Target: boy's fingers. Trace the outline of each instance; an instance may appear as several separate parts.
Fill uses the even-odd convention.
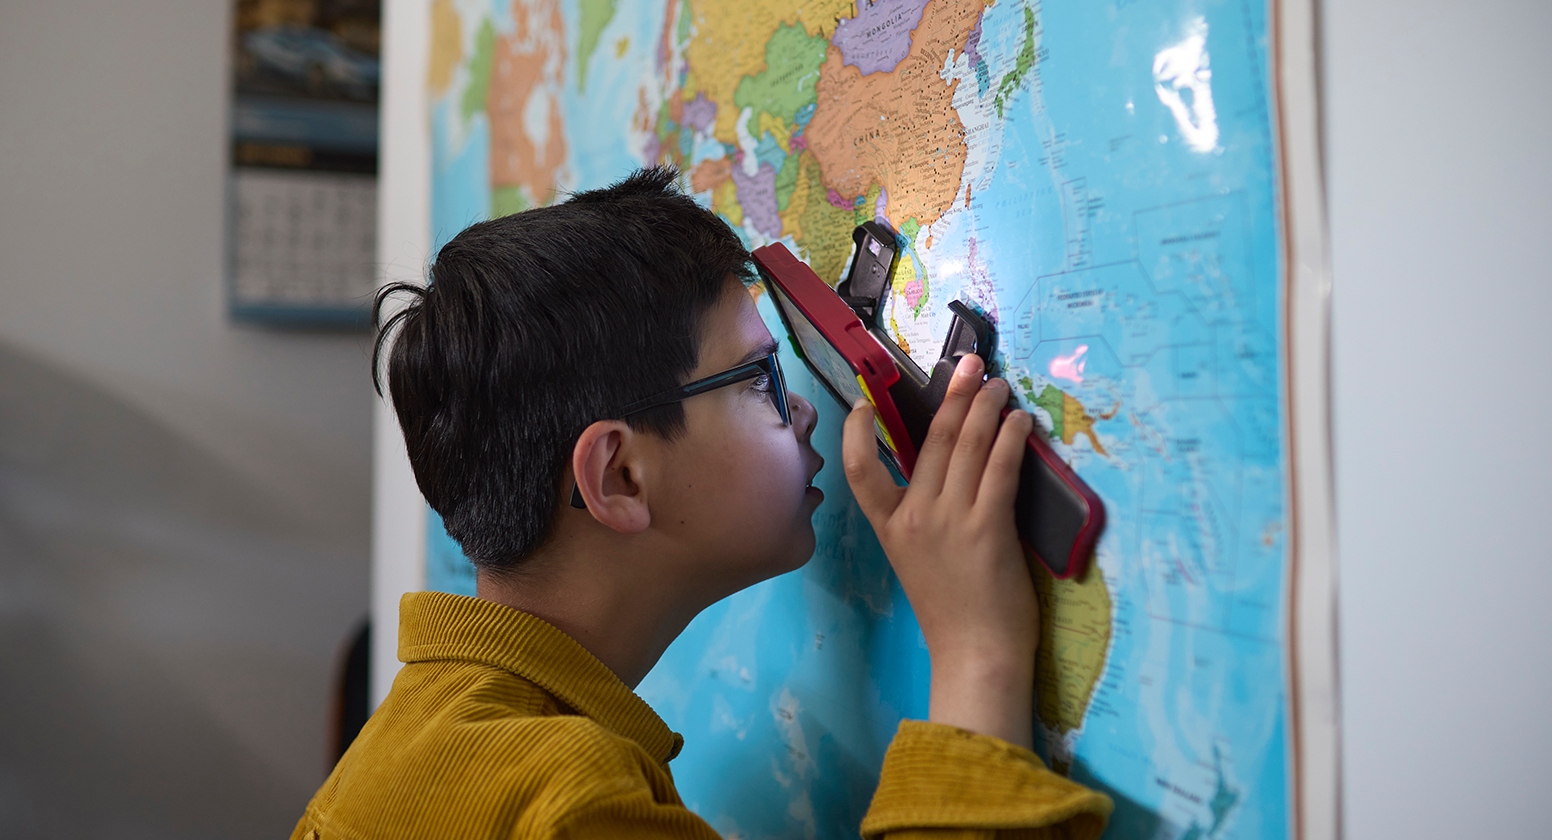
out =
[[[1010,509],[1017,494],[1021,466],[1028,451],[1027,440],[1033,429],[1033,417],[1027,412],[1021,410],[1012,412],[1003,420],[995,442],[991,450],[976,498],[976,503],[988,505],[1002,509]]]
[[[864,400],[858,400],[845,421],[843,433],[842,461],[846,477],[859,507],[878,532],[897,506],[902,492],[878,458],[876,441],[873,429],[874,423],[873,407]]]
[[[973,400],[968,413],[961,425],[944,481],[944,492],[953,494],[968,506],[978,493],[987,464],[987,458],[998,433],[1001,412],[1007,405],[1009,390],[1005,382],[999,379],[994,379],[984,384]]]
[[[956,441],[975,394],[980,390],[984,364],[978,355],[968,354],[959,361],[950,382],[943,401],[932,421],[911,475],[911,486],[934,497],[940,494]]]

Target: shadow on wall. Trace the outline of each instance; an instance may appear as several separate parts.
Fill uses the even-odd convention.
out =
[[[160,424],[98,388],[0,344],[0,722],[0,833],[9,838],[286,837],[323,776],[330,682],[338,650],[368,604],[366,540],[355,553],[332,543],[276,499]]]

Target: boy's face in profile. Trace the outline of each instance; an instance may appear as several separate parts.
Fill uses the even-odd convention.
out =
[[[671,443],[671,457],[663,459],[667,493],[658,493],[651,513],[654,523],[683,543],[687,577],[708,588],[708,595],[718,598],[775,575],[800,567],[811,555],[816,544],[811,519],[824,494],[809,485],[824,463],[809,441],[817,420],[814,405],[793,393],[788,396],[792,425],[784,424],[769,392],[780,384],[762,377],[739,382],[685,400],[686,432]],[[773,353],[777,345],[757,313],[753,300],[742,284],[730,277],[722,297],[703,320],[699,363],[689,380],[712,375]]]

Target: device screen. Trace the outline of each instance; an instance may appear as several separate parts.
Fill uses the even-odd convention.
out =
[[[858,376],[853,368],[817,328],[790,299],[777,283],[771,282],[766,285],[772,292],[778,306],[783,312],[810,368],[828,385],[828,389],[848,412],[856,400],[866,398]],[[882,424],[881,418],[875,413],[875,433],[882,451],[902,474],[906,473],[889,433]]]
[[[786,314],[795,338],[801,347],[806,358],[813,368],[838,396],[848,410],[855,401],[864,397],[855,371],[839,352],[832,346],[776,283],[771,283],[767,286],[772,290],[778,303]]]

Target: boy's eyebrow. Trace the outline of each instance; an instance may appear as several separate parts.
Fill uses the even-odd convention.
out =
[[[774,338],[769,338],[763,343],[750,350],[744,357],[739,360],[735,366],[746,364],[765,357],[777,352],[779,345]]]

